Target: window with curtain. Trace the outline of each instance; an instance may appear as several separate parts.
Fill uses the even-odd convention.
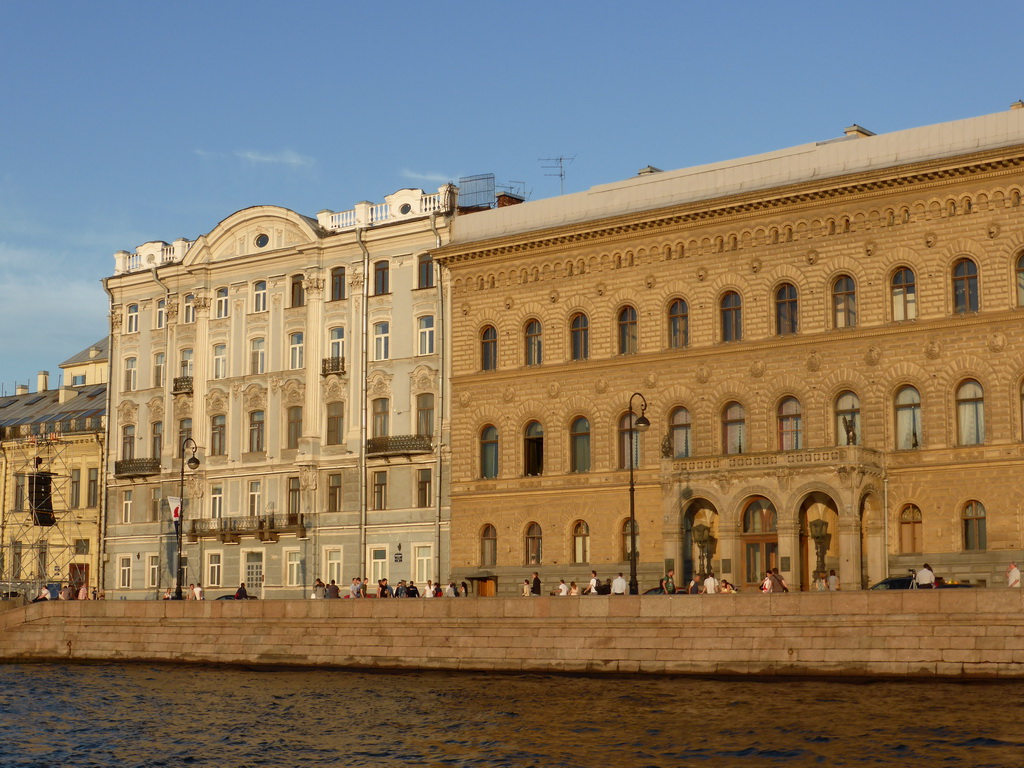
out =
[[[633,554],[638,557],[639,553],[639,525],[634,520],[631,526],[631,521],[627,518],[622,525],[621,532],[622,545],[621,549],[622,555],[622,560],[628,562]],[[634,554],[632,546],[634,536],[636,537],[637,543],[637,549]],[[632,530],[633,536],[630,535]]]
[[[891,296],[893,321],[913,320],[917,318],[916,295],[916,285],[914,272],[907,267],[897,269],[891,279]]]
[[[540,565],[542,560],[542,531],[540,526],[535,522],[531,522],[526,529],[525,542],[525,561],[526,565]]]
[[[372,401],[372,437],[385,437],[389,435],[389,415],[390,411],[388,398],[377,398]]]
[[[984,398],[983,389],[976,380],[966,380],[958,387],[956,395],[958,444],[962,446],[979,445],[985,443]]]
[[[588,419],[584,417],[578,417],[572,423],[570,430],[570,464],[572,472],[589,472],[591,463],[590,448],[590,424]]]
[[[857,323],[856,288],[853,278],[848,275],[841,275],[833,283],[832,292],[833,326],[838,329],[855,327]]]
[[[688,304],[682,299],[675,299],[670,304],[668,310],[668,347],[674,349],[685,348],[689,344],[688,326]]]
[[[780,402],[777,413],[778,425],[778,449],[783,451],[803,449],[802,432],[802,418],[801,405],[795,397],[788,397]]]
[[[972,500],[965,505],[962,512],[963,534],[963,550],[987,550],[986,519],[986,511],[981,502]]]
[[[542,363],[542,328],[541,323],[537,320],[530,320],[526,325],[524,330],[525,350],[525,364],[528,366],[539,365]]]
[[[978,270],[974,261],[967,258],[961,258],[955,264],[953,270],[953,286],[954,312],[958,314],[965,314],[969,312],[977,312],[979,308],[978,283]]]
[[[620,417],[619,424],[619,469],[635,468],[640,466],[641,446],[642,434],[634,427],[638,414],[627,412]]]
[[[344,403],[340,402],[327,403],[327,445],[341,445],[344,440]]]
[[[745,412],[743,406],[739,403],[734,401],[727,404],[723,410],[722,416],[723,436],[723,447],[726,454],[742,454],[745,448]]]
[[[584,521],[580,520],[575,523],[573,527],[573,564],[584,564],[590,561],[589,547],[590,532],[588,524]]]
[[[481,567],[492,567],[496,565],[497,555],[497,532],[495,526],[491,524],[486,524],[482,530],[480,540],[480,563]]]
[[[265,437],[265,415],[263,410],[251,411],[249,417],[249,452],[263,452],[265,448],[264,435]]]
[[[432,436],[434,432],[434,394],[430,393],[422,393],[416,396],[416,413],[417,435],[424,436]]]
[[[896,450],[912,450],[920,447],[921,431],[921,404],[920,395],[917,389],[911,386],[906,386],[899,390],[895,400],[896,440]]]
[[[480,477],[485,478],[496,478],[498,474],[498,429],[492,425],[488,425],[483,428],[480,437]]]
[[[286,435],[287,439],[286,447],[289,449],[297,449],[302,434],[303,426],[303,408],[300,406],[292,406],[287,409],[287,431]]]
[[[684,407],[678,407],[673,410],[670,416],[670,429],[672,448],[672,454],[674,458],[685,458],[691,456],[691,420],[689,411]]]

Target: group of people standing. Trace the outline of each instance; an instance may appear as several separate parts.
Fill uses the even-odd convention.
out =
[[[354,577],[350,583],[347,594],[342,595],[342,590],[333,578],[327,585],[320,579],[316,578],[310,598],[314,599],[364,598],[368,597],[385,598],[408,598],[463,597],[469,595],[469,586],[464,580],[458,587],[453,580],[445,587],[428,579],[425,589],[421,591],[413,580],[400,580],[396,586],[392,586],[387,578],[379,579],[371,594],[369,578]]]
[[[82,584],[76,591],[72,584],[65,584],[60,586],[57,592],[57,600],[89,600],[90,596],[89,590],[86,584]],[[48,585],[43,585],[38,595],[31,602],[35,603],[52,599],[51,591]],[[103,599],[102,592],[98,595],[94,588],[91,599]]]

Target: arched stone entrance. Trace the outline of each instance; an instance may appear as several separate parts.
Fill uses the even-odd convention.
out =
[[[762,496],[755,496],[747,499],[744,503],[741,515],[742,525],[741,541],[743,561],[741,576],[743,583],[749,587],[759,586],[767,570],[779,566],[778,513],[773,502]]]
[[[818,491],[808,494],[800,504],[798,517],[799,527],[799,554],[800,558],[799,585],[801,591],[813,590],[815,574],[820,570],[827,574],[834,568],[838,575],[840,567],[840,538],[838,534],[839,513],[837,504],[828,494]]]
[[[687,504],[682,519],[682,561],[680,571],[677,575],[676,583],[681,586],[687,584],[695,574],[706,572],[711,566],[711,562],[717,552],[720,539],[718,522],[719,518],[718,510],[711,502],[703,498],[695,498]]]

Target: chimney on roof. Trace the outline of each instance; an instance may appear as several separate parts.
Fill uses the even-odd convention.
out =
[[[502,191],[495,196],[497,208],[501,208],[519,204],[524,202],[525,197],[506,191]]]
[[[1019,100],[1010,105],[1010,109],[1015,110],[1024,108],[1024,101]]]
[[[29,389],[28,384],[16,384],[15,391],[15,395],[27,395]]]
[[[637,171],[637,175],[640,176],[650,175],[663,172],[662,169],[649,165]]]
[[[48,387],[48,379],[49,375],[48,371],[39,371],[37,377],[37,392],[40,393],[47,391]]]
[[[100,347],[94,345],[89,348],[88,352],[90,360],[96,358],[100,353]]]
[[[849,137],[868,137],[876,135],[867,129],[855,124],[853,124],[844,129],[845,135]]]

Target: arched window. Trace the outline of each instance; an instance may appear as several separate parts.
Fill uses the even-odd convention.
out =
[[[670,419],[670,427],[672,450],[673,458],[685,458],[691,456],[691,420],[689,411],[684,407],[678,407],[671,412]]]
[[[580,564],[588,563],[590,558],[589,549],[589,541],[590,533],[588,524],[582,520],[576,522],[573,528],[573,564]]]
[[[789,283],[784,283],[777,289],[775,298],[776,335],[789,335],[797,333],[798,327],[798,311],[797,292],[795,286]]]
[[[226,318],[229,314],[229,300],[227,287],[223,287],[216,290],[215,295],[215,318]]]
[[[744,551],[745,583],[756,584],[760,582],[768,570],[778,566],[778,549],[777,514],[774,505],[764,497],[756,497],[747,504],[743,514],[743,530],[742,543]]]
[[[860,405],[858,396],[851,391],[844,391],[837,397],[835,405],[835,432],[837,445],[861,445],[861,424]]]
[[[524,433],[524,476],[538,476],[543,474],[544,458],[544,438],[543,427],[537,420],[528,424]]]
[[[264,411],[259,410],[250,412],[249,417],[249,443],[248,448],[249,452],[262,452],[265,450],[264,446],[265,424]]]
[[[921,402],[918,390],[911,386],[906,386],[898,391],[895,402],[896,438],[896,450],[908,450],[920,448],[921,430]]]
[[[491,524],[486,524],[481,531],[480,544],[480,563],[481,567],[492,567],[496,565],[497,555],[497,532],[495,526]]]
[[[722,414],[723,438],[723,446],[726,454],[742,454],[745,446],[745,414],[743,406],[734,400],[726,405]]]
[[[842,328],[855,327],[857,323],[856,290],[853,278],[848,275],[841,275],[834,281],[832,289],[833,320],[834,328]]]
[[[624,522],[621,529],[622,543],[622,560],[628,563],[631,558],[631,553],[638,558],[639,550],[639,524],[634,520],[631,527],[631,521],[627,518]],[[636,538],[637,546],[635,553],[632,548],[634,536]],[[631,529],[633,533],[631,537]]]
[[[253,284],[253,312],[257,313],[267,311],[267,285],[266,281],[258,281]]]
[[[126,309],[126,314],[125,333],[137,333],[139,330],[139,304],[129,304]]]
[[[481,370],[486,371],[492,371],[497,369],[497,332],[494,326],[488,325],[481,331]]]
[[[966,380],[958,387],[956,395],[958,444],[962,446],[979,445],[985,443],[984,402],[984,396],[982,386],[975,380]]]
[[[374,267],[374,295],[382,295],[390,293],[389,280],[389,262],[383,260],[375,262]]]
[[[722,297],[721,304],[722,341],[727,342],[742,340],[742,302],[739,293],[730,291]]]
[[[687,347],[689,342],[688,325],[688,304],[682,299],[676,299],[671,302],[668,311],[668,336],[669,348],[675,349]]]
[[[542,560],[542,531],[540,526],[535,522],[531,522],[526,529],[525,542],[525,561],[527,565],[539,565]]]
[[[626,412],[619,420],[619,469],[635,468],[641,465],[641,447],[642,433],[634,426],[639,415]]]
[[[893,275],[891,281],[891,296],[893,321],[915,320],[917,316],[915,275],[913,271],[907,268],[900,268]]]
[[[1016,266],[1017,306],[1024,306],[1024,252],[1017,258]]]
[[[954,313],[961,314],[978,311],[979,307],[977,266],[971,259],[961,258],[955,264],[953,270],[953,281]]]
[[[492,425],[486,425],[480,433],[480,476],[486,479],[498,477],[498,430]]]
[[[416,413],[417,435],[424,436],[432,436],[434,433],[434,406],[435,398],[433,393],[422,393],[417,395],[416,400]]]
[[[800,402],[795,397],[787,397],[781,401],[778,407],[778,448],[783,451],[803,449],[802,432],[802,418]]]
[[[326,410],[327,420],[326,441],[327,445],[341,445],[344,441],[344,414],[345,408],[343,402],[332,402],[327,404]]]
[[[572,472],[589,472],[591,464],[590,445],[590,424],[588,418],[580,417],[573,421],[570,432],[570,464]]]
[[[331,270],[330,293],[330,301],[337,301],[346,299],[346,271],[344,266],[336,267]]]
[[[420,254],[417,258],[417,286],[419,289],[434,288],[434,265],[430,254]]]
[[[525,364],[528,366],[539,365],[542,363],[542,327],[540,321],[533,319],[527,323],[524,330],[525,352]]]
[[[305,305],[304,275],[298,274],[292,276],[290,280],[290,307],[301,307]]]
[[[985,550],[987,546],[986,525],[986,514],[984,506],[980,502],[972,500],[967,503],[962,511],[963,533],[963,550]]]
[[[575,313],[570,320],[571,350],[571,360],[585,360],[589,358],[589,320],[586,314],[580,313]]]
[[[633,306],[627,305],[620,310],[617,321],[618,329],[618,352],[623,355],[630,354],[636,354],[638,347],[637,312]]]
[[[922,540],[922,512],[916,505],[908,504],[900,511],[900,550],[902,554],[919,553],[923,551]]]

